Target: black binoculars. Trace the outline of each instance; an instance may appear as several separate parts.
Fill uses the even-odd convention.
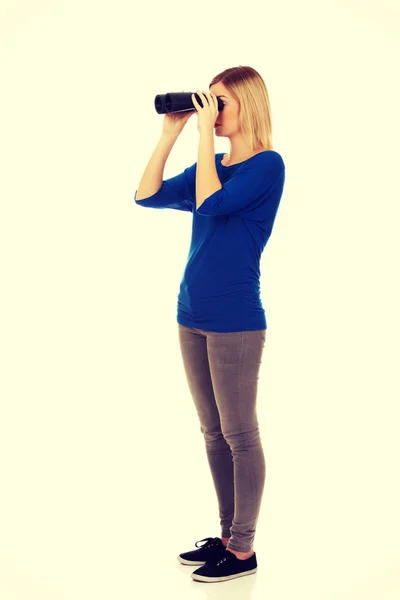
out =
[[[158,114],[162,114],[174,112],[181,112],[196,111],[196,108],[192,100],[192,92],[178,92],[176,93],[171,93],[156,95],[154,103],[155,104],[155,108]],[[218,104],[218,111],[224,110],[223,109],[224,104],[221,98],[217,98]],[[197,93],[195,93],[195,98],[202,108],[203,104],[201,99]]]

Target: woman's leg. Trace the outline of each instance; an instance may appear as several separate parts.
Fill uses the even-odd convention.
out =
[[[222,433],[219,413],[214,394],[208,358],[207,343],[207,332],[200,332],[200,330],[178,324],[180,347],[189,388],[197,411],[200,423],[200,429],[203,434],[205,441],[206,452],[218,500],[221,531],[221,537],[229,538],[231,534],[230,530],[234,514],[234,469],[231,450]]]
[[[260,436],[256,410],[257,393],[259,372],[266,335],[266,330],[255,330],[227,333],[207,332],[207,351],[213,391],[220,419],[222,433],[232,452],[234,469],[234,516],[231,529],[231,537],[227,547],[240,552],[248,553],[252,550],[265,482],[265,460]]]

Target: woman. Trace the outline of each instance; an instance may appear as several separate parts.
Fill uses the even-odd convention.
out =
[[[202,582],[222,581],[253,573],[258,569],[253,544],[265,480],[265,462],[259,431],[256,409],[258,377],[267,328],[265,313],[260,297],[260,256],[270,236],[284,187],[285,166],[281,155],[272,148],[271,112],[267,89],[261,76],[250,66],[228,68],[213,79],[207,92],[198,93],[203,107],[192,97],[196,112],[165,114],[162,136],[147,166],[134,199],[142,207],[169,208],[191,212],[193,216],[192,237],[187,263],[181,282],[177,308],[179,340],[185,371],[198,416],[219,505],[221,537],[205,538],[206,544],[196,550],[180,554],[178,558],[183,564],[204,565],[192,573],[192,578]],[[198,161],[175,177],[163,181],[164,165],[177,138],[191,114],[197,114],[200,135]],[[229,138],[230,154],[214,153],[214,129],[217,136]],[[223,101],[224,107],[218,112],[218,97]]]

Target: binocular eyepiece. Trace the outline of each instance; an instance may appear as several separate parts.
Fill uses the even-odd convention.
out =
[[[181,112],[196,111],[196,108],[192,100],[192,92],[178,92],[176,93],[171,93],[156,95],[154,102],[156,111],[158,114],[162,114],[174,112]],[[224,110],[223,109],[224,104],[221,98],[217,98],[218,104],[218,111]],[[195,98],[202,108],[203,104],[201,99],[197,93],[195,93]]]

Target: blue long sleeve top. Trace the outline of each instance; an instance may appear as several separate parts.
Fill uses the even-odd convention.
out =
[[[148,198],[136,200],[137,189],[135,193],[135,201],[139,206],[160,209],[168,208],[185,211],[192,214],[192,231],[190,247],[178,294],[176,318],[178,323],[189,327],[216,332],[234,332],[267,328],[266,314],[260,296],[260,257],[271,234],[283,190],[285,179],[285,165],[280,154],[273,150],[266,150],[238,163],[226,166],[220,163],[224,153],[215,154],[217,174],[223,187],[205,199],[197,210],[196,205],[196,162],[180,174],[163,181],[160,190]]]

